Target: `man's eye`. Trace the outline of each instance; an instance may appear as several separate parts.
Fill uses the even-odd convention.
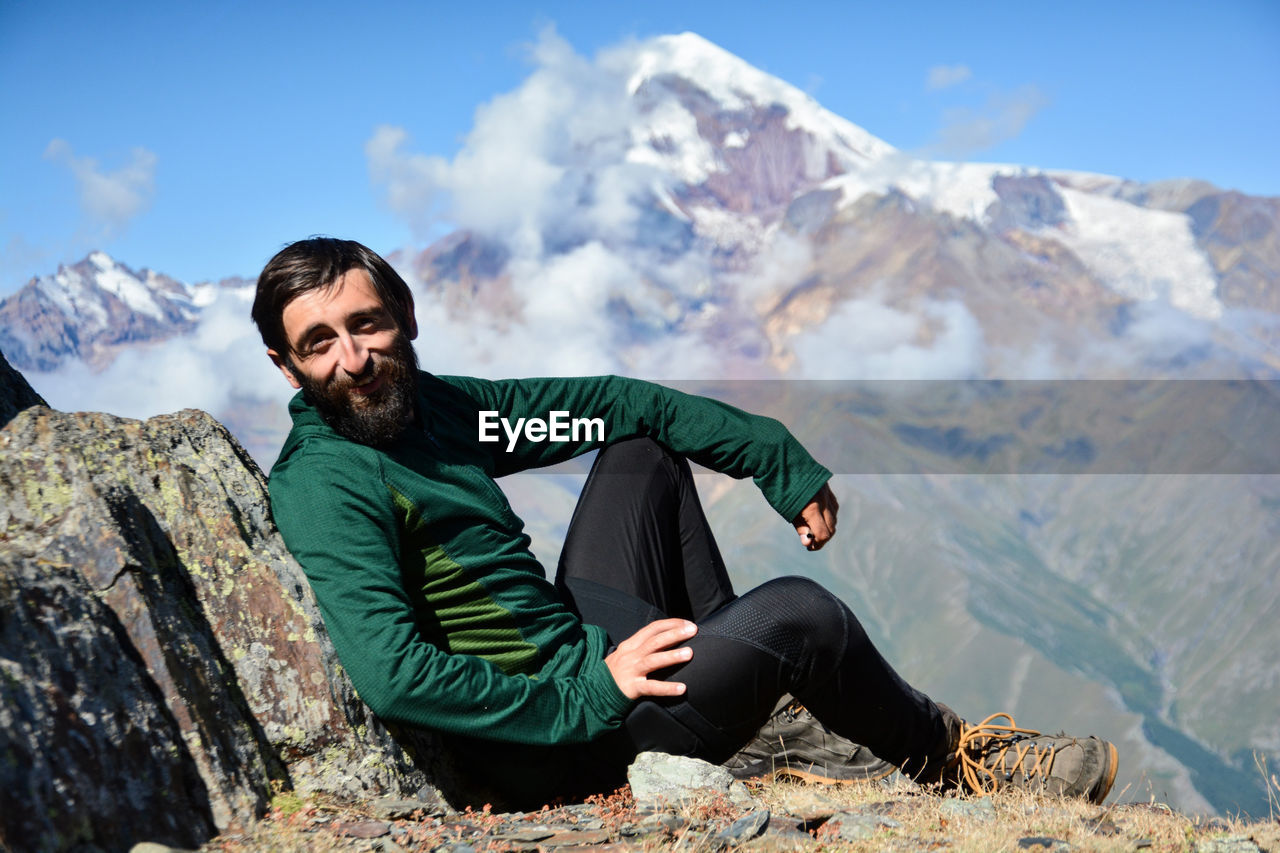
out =
[[[331,338],[324,338],[308,342],[304,347],[303,354],[308,356],[322,353],[328,349],[333,339]]]

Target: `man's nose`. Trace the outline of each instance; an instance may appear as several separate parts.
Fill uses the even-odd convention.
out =
[[[359,339],[348,335],[340,335],[339,340],[339,365],[349,376],[358,376],[364,372],[368,362],[369,351]]]

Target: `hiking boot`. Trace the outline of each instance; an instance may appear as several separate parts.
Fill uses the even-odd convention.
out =
[[[870,750],[836,734],[824,725],[804,706],[786,695],[779,707],[750,742],[722,765],[736,778],[768,780],[788,778],[823,784],[837,784],[880,780],[892,774],[897,768],[873,755]]]
[[[1066,797],[1082,797],[1100,805],[1110,792],[1118,767],[1118,752],[1114,745],[1097,737],[1079,738],[1062,735],[1046,736],[1035,730],[1018,728],[1009,714],[993,714],[977,725],[960,722],[954,753],[943,776],[944,785],[960,787],[968,792],[986,794],[1004,786],[1009,786]],[[1001,719],[1007,720],[1007,724],[994,722]]]

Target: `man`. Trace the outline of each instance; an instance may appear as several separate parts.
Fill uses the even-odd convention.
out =
[[[1050,738],[988,721],[973,727],[904,682],[879,655],[848,608],[818,583],[787,576],[735,596],[692,484],[687,458],[736,477],[752,476],[770,505],[794,526],[802,548],[818,551],[836,532],[838,504],[826,483],[830,476],[778,422],[656,385],[614,377],[490,381],[419,373],[411,343],[418,333],[410,290],[385,261],[359,243],[315,237],[287,246],[265,266],[252,312],[271,359],[298,393],[289,406],[294,425],[269,479],[273,511],[285,541],[308,575],[336,648],[360,696],[384,719],[444,731],[518,805],[611,789],[625,780],[625,768],[639,750],[654,749],[732,763],[739,775],[763,775],[802,761],[820,777],[849,778],[884,761],[925,782],[985,789],[1008,782],[1102,801],[1113,784],[1117,762],[1115,746],[1098,739]],[[494,478],[600,449],[570,525],[554,583],[550,583]],[[775,711],[789,693],[808,709]]]

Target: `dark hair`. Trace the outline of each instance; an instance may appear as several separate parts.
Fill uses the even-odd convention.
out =
[[[400,275],[379,255],[358,242],[327,237],[312,237],[289,244],[269,261],[259,276],[251,315],[267,347],[287,356],[290,349],[283,325],[283,311],[291,300],[311,290],[330,287],[345,273],[353,269],[363,269],[369,274],[376,294],[392,315],[401,331],[407,331],[412,325],[412,297],[408,286]]]

